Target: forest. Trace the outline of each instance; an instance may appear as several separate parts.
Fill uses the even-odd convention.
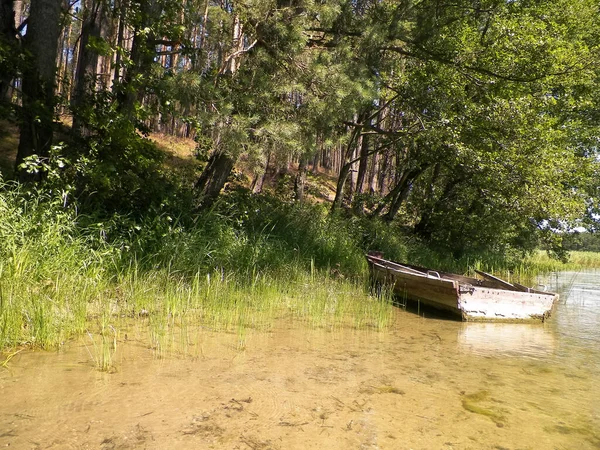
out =
[[[392,257],[466,271],[471,264],[513,268],[538,249],[565,261],[574,246],[573,229],[591,237],[599,220],[599,135],[600,18],[598,2],[586,0],[219,0],[0,0],[0,299],[13,298],[21,288],[31,314],[4,307],[0,347],[43,339],[42,299],[51,298],[48,310],[59,308],[62,283],[82,286],[71,295],[84,295],[93,281],[98,298],[129,278],[131,286],[161,278],[186,283],[218,273],[222,283],[230,273],[240,290],[295,277],[352,279],[365,273],[364,252],[375,248]],[[153,137],[158,135],[193,141],[193,156],[175,165]]]

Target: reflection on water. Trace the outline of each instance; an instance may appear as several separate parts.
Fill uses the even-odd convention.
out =
[[[483,355],[507,355],[539,358],[551,356],[555,351],[557,344],[555,334],[544,325],[536,324],[480,323],[464,323],[459,330],[458,342],[464,350]]]
[[[17,448],[106,449],[207,449],[303,449],[307,448],[394,449],[600,449],[600,273],[561,273],[544,282],[562,295],[549,321],[538,325],[463,323],[396,310],[395,327],[384,333],[343,328],[337,330],[307,329],[284,320],[270,332],[248,332],[242,349],[237,334],[217,333],[190,326],[172,339],[187,346],[178,353],[158,353],[143,330],[127,330],[129,338],[118,343],[115,359],[117,373],[98,373],[85,342],[71,344],[58,353],[22,352],[12,359],[8,369],[0,369],[0,447]]]
[[[560,293],[560,299],[555,306],[551,319],[543,324],[463,323],[458,330],[458,343],[464,350],[483,355],[501,355],[540,358],[568,364],[578,360],[587,365],[600,365],[600,271],[566,272],[556,273],[544,280],[544,284],[552,291]]]

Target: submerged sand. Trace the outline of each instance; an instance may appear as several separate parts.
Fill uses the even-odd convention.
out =
[[[186,330],[187,344],[175,336],[172,348],[157,350],[139,326],[120,332],[113,361],[116,372],[100,372],[95,366],[96,350],[88,337],[64,346],[59,352],[20,352],[0,374],[0,447],[20,449],[398,449],[600,449],[600,376],[582,355],[563,356],[555,330],[547,325],[509,325],[467,324],[441,319],[426,319],[398,309],[392,329],[382,332],[349,329],[321,330],[283,321],[270,331],[249,331],[242,336],[190,327]]]

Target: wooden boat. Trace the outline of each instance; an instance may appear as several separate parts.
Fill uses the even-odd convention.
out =
[[[542,321],[549,317],[558,294],[536,290],[514,283],[510,283],[487,273],[476,271],[483,279],[468,277],[385,260],[380,253],[371,252],[367,256],[373,285],[392,285],[394,293],[401,298],[419,301],[424,304],[457,314],[465,321]]]

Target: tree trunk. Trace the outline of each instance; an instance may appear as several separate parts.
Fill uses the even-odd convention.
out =
[[[152,30],[152,24],[160,14],[160,6],[156,0],[142,0],[141,13],[141,18],[134,31],[131,50],[131,64],[125,72],[123,79],[123,84],[119,101],[121,110],[133,114],[136,101],[141,102],[145,94],[145,89],[136,82],[137,75],[143,74],[145,78],[150,71],[156,53],[154,44],[155,36],[152,31],[148,32],[148,29]]]
[[[348,188],[346,193],[347,203],[352,204],[354,196],[356,192],[357,178],[357,153],[362,145],[362,135],[358,135],[357,142],[353,149],[350,159],[351,163],[349,176],[348,179]]]
[[[343,196],[344,187],[351,169],[351,164],[343,164],[345,165],[341,168],[336,187],[336,193],[331,209],[331,213],[338,209],[342,206]]]
[[[319,163],[321,156],[321,154],[322,150],[318,150],[315,154],[313,159],[312,162],[312,167],[311,169],[313,173],[318,173],[319,169]]]
[[[389,164],[389,158],[390,160],[389,152],[384,153],[386,154],[381,155],[380,161],[379,172],[377,179],[377,183],[379,191],[381,195],[386,195],[386,181]]]
[[[206,167],[197,181],[194,187],[199,191],[200,208],[208,208],[214,203],[224,186],[234,166],[235,160],[224,152],[218,151],[211,155]]]
[[[344,187],[353,164],[351,157],[354,151],[356,141],[360,134],[360,130],[357,126],[353,132],[345,152],[340,151],[340,153],[345,153],[345,158],[340,168],[336,189],[336,194],[333,202],[331,208],[332,213],[336,210],[341,207],[343,201]],[[351,162],[345,162],[349,160]]]
[[[264,170],[262,174],[257,175],[256,182],[255,182],[253,187],[252,188],[253,193],[257,193],[257,194],[262,192],[263,187],[269,168],[269,166],[271,158],[271,152],[268,152],[267,159],[265,165]]]
[[[294,189],[295,197],[298,202],[304,202],[304,197],[306,181],[307,163],[307,159],[308,159],[306,155],[302,155],[299,161],[298,172],[295,178]]]
[[[118,26],[115,57],[114,64],[113,87],[113,92],[119,84],[121,76],[121,61],[123,48],[125,28],[125,17],[127,9],[127,0],[120,0],[119,5],[115,4],[115,13],[118,7]]]
[[[372,158],[369,173],[369,183],[368,187],[369,193],[373,195],[377,192],[378,188],[377,183],[377,176],[378,172],[379,162],[381,158],[379,154],[375,153]]]
[[[57,93],[61,98],[63,104],[68,103],[70,99],[69,66],[71,41],[72,21],[67,19],[65,29],[62,34],[61,44],[59,49],[60,53],[60,63],[58,69],[58,82]],[[65,113],[65,108],[61,104],[61,113]],[[66,12],[71,15],[71,8]],[[68,1],[66,7],[70,8],[70,4]]]
[[[403,174],[393,191],[394,195],[392,196],[390,206],[384,218],[387,221],[392,221],[397,214],[401,206],[408,197],[412,183],[425,169],[414,169]]]
[[[366,176],[368,165],[368,159],[370,148],[370,140],[368,135],[364,135],[362,138],[362,143],[360,153],[360,157],[357,177],[356,186],[356,192],[360,193],[364,192],[364,183]]]
[[[48,156],[53,137],[54,91],[58,42],[60,32],[61,0],[32,0],[30,8],[27,30],[24,40],[25,49],[30,53],[31,59],[23,71],[22,89],[23,95],[23,110],[21,122],[20,139],[16,162],[16,171],[23,182],[35,178],[18,168],[26,157],[36,154],[42,157]]]
[[[355,192],[359,194],[364,192],[364,184],[366,176],[368,165],[368,160],[370,148],[369,143],[369,136],[363,134],[360,149],[360,156],[357,176],[356,179],[356,188]],[[363,215],[364,211],[363,205],[363,201],[355,201],[353,205],[354,212],[359,215]]]
[[[206,38],[207,32],[208,14],[209,12],[210,0],[206,0],[204,11],[202,24],[200,37],[199,42],[199,50],[202,51],[204,50],[205,36]]]
[[[17,50],[18,42],[16,37],[15,18],[15,12],[13,8],[13,0],[0,0],[0,44],[7,47],[11,53]],[[0,102],[11,102],[8,96],[10,84],[16,73],[16,66],[13,64],[5,64],[0,69]]]
[[[437,200],[429,207],[422,212],[419,222],[414,227],[414,233],[426,240],[431,237],[434,228],[431,222],[433,216],[440,208],[451,196],[457,185],[458,185],[464,181],[464,177],[460,176],[447,182],[443,192]]]
[[[115,44],[117,31],[115,21],[109,6],[101,0],[98,1],[101,1],[99,19],[100,36],[104,41],[112,46]],[[99,55],[98,62],[98,66],[96,71],[98,83],[96,87],[100,90],[106,90],[111,86],[112,75],[113,51],[109,53]]]
[[[99,1],[95,0],[91,0],[84,4],[84,19],[81,32],[76,73],[74,84],[75,86],[71,104],[73,111],[73,131],[78,135],[83,136],[87,135],[87,131],[84,126],[84,120],[82,120],[82,111],[86,106],[86,100],[90,92],[94,91],[96,86],[96,82],[98,59],[98,53],[88,45],[91,39],[99,39],[101,31],[100,26],[101,5]]]

